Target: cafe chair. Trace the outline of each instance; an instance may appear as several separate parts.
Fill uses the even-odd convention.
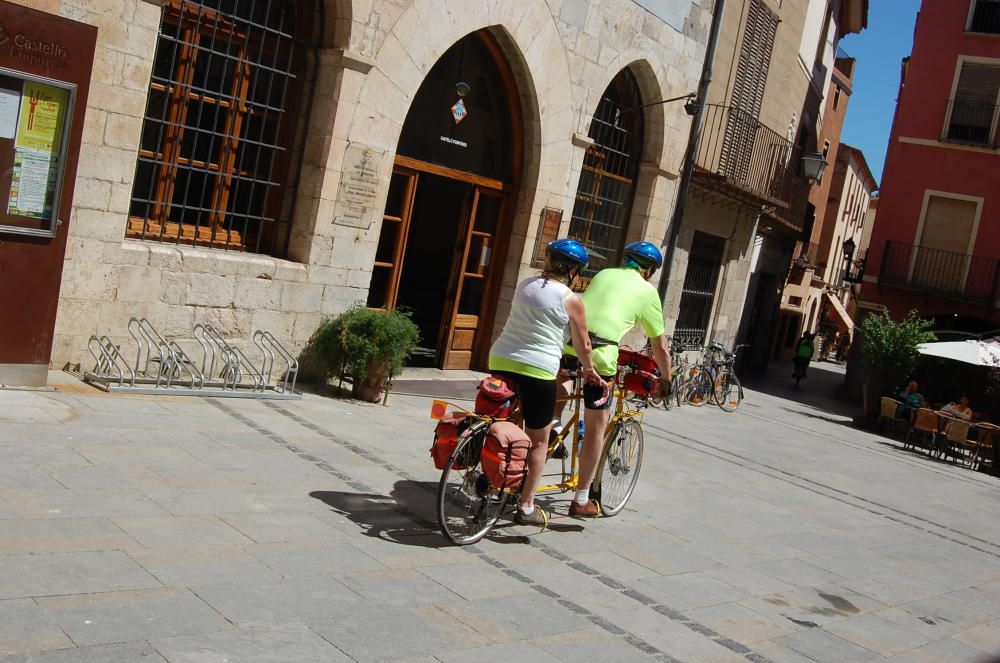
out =
[[[891,437],[900,423],[909,424],[905,419],[897,419],[896,415],[901,402],[889,397],[882,397],[880,403],[880,414],[875,427],[875,432],[878,433],[881,426],[888,424]]]
[[[938,417],[934,411],[928,408],[921,408],[917,410],[914,422],[904,441],[904,449],[908,446],[913,446],[915,449],[918,442],[927,441],[928,445],[920,444],[932,452],[936,447],[937,437],[940,432]]]
[[[964,456],[964,448],[975,444],[967,439],[969,430],[971,423],[958,420],[951,420],[944,426],[943,437],[938,448],[938,453],[939,457],[951,457],[956,460],[960,456]]]

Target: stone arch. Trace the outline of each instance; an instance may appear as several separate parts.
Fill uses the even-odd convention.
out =
[[[417,0],[400,15],[372,55],[373,66],[361,82],[352,99],[341,98],[354,104],[345,135],[365,138],[371,146],[385,151],[381,167],[387,173],[391,168],[409,104],[430,69],[452,44],[480,29],[486,29],[496,39],[512,71],[520,100],[524,143],[518,195],[496,316],[497,325],[502,324],[519,275],[530,264],[534,238],[543,206],[566,208],[573,200],[565,194],[573,171],[575,152],[572,141],[576,118],[569,64],[560,33],[545,3],[518,4],[502,0],[461,1],[457,0]],[[381,222],[375,222],[362,238],[368,242],[377,241]],[[375,254],[373,248],[358,259],[363,261]],[[384,205],[386,192],[382,191],[376,205]]]
[[[346,49],[350,48],[353,23],[353,4],[351,0],[323,0],[323,41],[322,46],[325,48]]]

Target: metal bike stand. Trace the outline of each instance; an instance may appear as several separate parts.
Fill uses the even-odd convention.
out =
[[[126,330],[132,341],[134,361],[127,359],[120,345],[115,344],[107,335],[90,337],[87,348],[95,362],[93,370],[85,373],[83,380],[105,391],[157,395],[184,395],[270,399],[301,399],[301,393],[294,391],[299,369],[298,361],[269,331],[257,330],[251,338],[263,358],[255,363],[244,351],[228,342],[211,324],[195,324],[189,339],[166,338],[146,318],[130,318]]]

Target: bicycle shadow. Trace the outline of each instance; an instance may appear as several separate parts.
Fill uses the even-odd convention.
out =
[[[309,495],[327,505],[336,513],[358,525],[364,535],[397,544],[429,548],[439,548],[453,545],[441,533],[437,523],[436,504],[437,483],[406,480],[396,481],[390,495],[336,491],[312,491]],[[526,544],[535,534],[527,535],[512,531],[517,526],[507,519],[498,524],[485,539],[494,543],[507,544]],[[557,532],[580,532],[585,529],[580,525],[551,523],[546,531]]]

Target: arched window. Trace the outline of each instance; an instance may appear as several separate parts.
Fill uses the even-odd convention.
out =
[[[595,144],[586,151],[571,220],[569,236],[582,242],[596,259],[591,262],[591,273],[607,265],[616,263],[622,251],[633,200],[636,180],[643,142],[643,118],[642,103],[636,79],[628,69],[623,69],[616,76],[605,91],[594,115],[588,134]]]
[[[323,21],[320,0],[168,0],[163,8],[133,188],[126,237],[284,256],[287,249],[295,194],[308,121]]]

